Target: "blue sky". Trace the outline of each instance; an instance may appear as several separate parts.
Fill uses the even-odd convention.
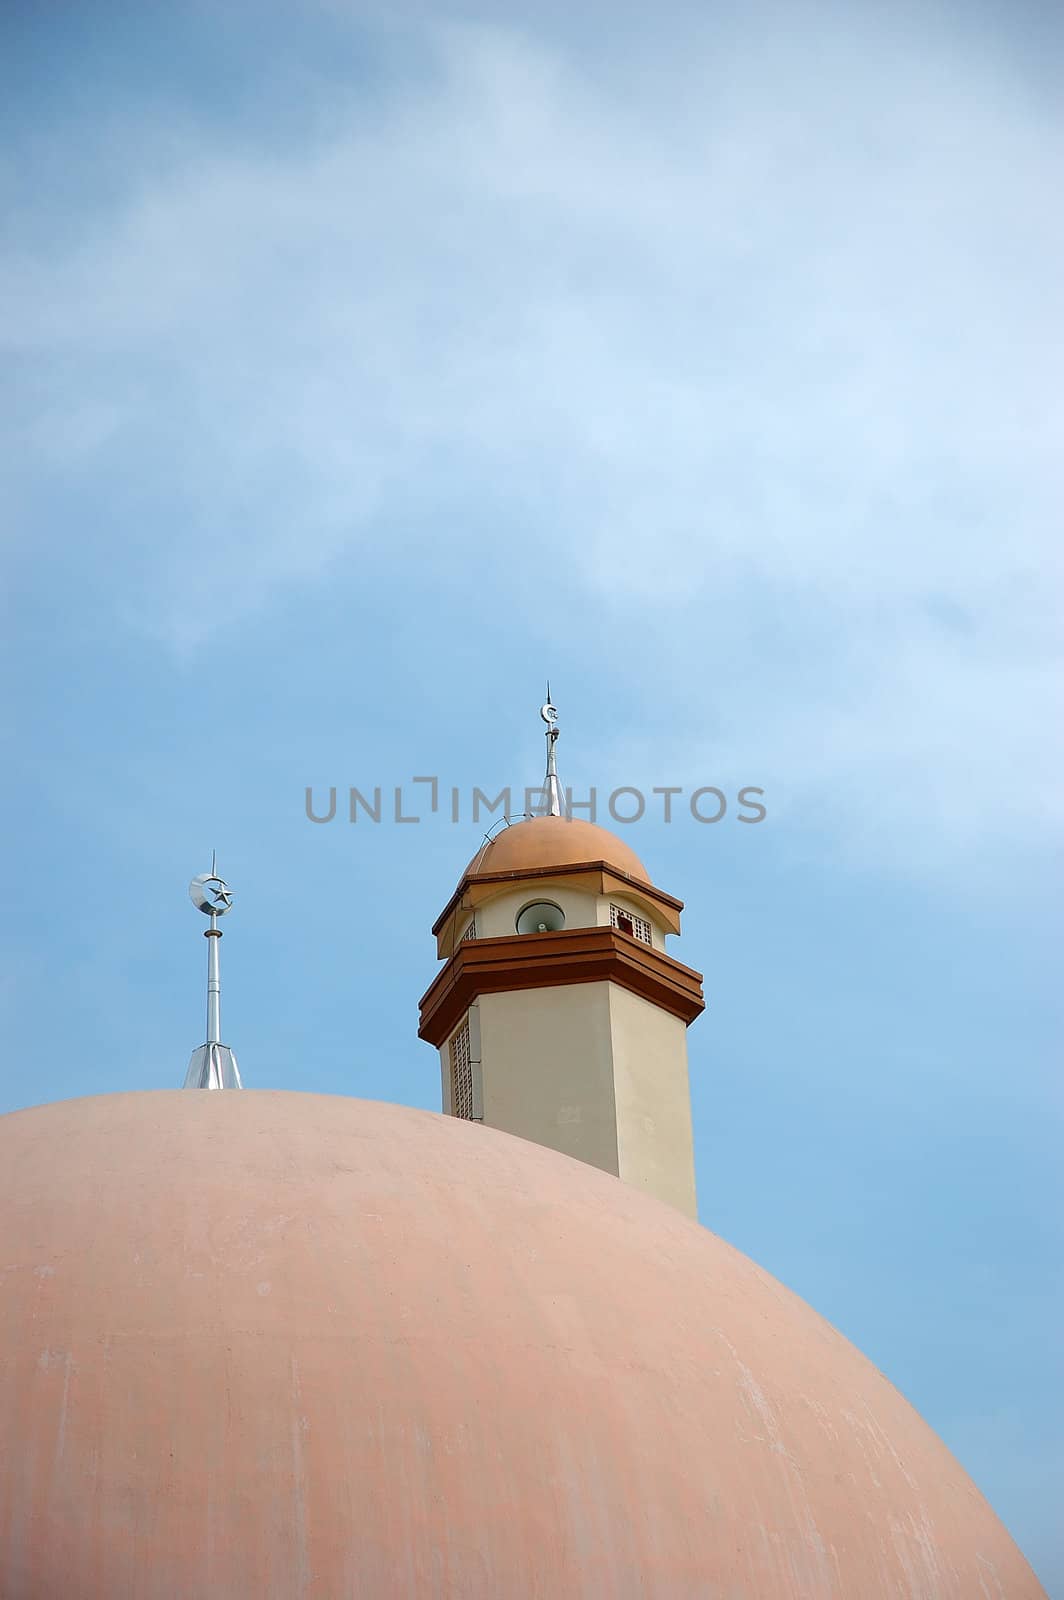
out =
[[[1051,7],[601,7],[343,6],[10,6],[2,14],[0,330],[5,354],[4,668],[10,911],[4,928],[2,1110],[64,1096],[178,1085],[202,1030],[204,944],[185,886],[216,849],[238,898],[223,947],[223,1024],[249,1083],[439,1105],[435,1056],[416,1039],[416,1001],[435,971],[429,929],[481,834],[467,815],[406,826],[306,822],[304,787],[396,785],[430,772],[468,792],[539,779],[543,677],[562,709],[561,775],[574,786],[763,786],[769,815],[760,827],[648,818],[622,831],[661,885],[688,902],[679,956],[704,972],[709,1009],[689,1035],[702,1219],[806,1297],[884,1369],[952,1447],[1013,1531],[1054,1597],[1064,1597],[1061,1324],[1059,985],[1062,234],[1061,20]]]

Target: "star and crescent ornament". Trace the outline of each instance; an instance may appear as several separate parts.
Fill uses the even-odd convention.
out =
[[[189,886],[189,893],[193,903],[200,911],[207,915],[223,915],[231,909],[233,896],[225,881],[212,872],[201,874],[193,878]]]

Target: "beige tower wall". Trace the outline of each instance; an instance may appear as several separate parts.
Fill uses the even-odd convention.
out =
[[[565,884],[547,880],[529,885],[528,881],[513,889],[507,889],[478,906],[476,912],[477,935],[482,938],[514,936],[517,915],[525,906],[535,901],[544,900],[558,905],[564,913],[567,927],[594,925],[596,919],[594,895],[585,891],[575,890]]]
[[[617,984],[609,984],[613,1079],[618,1147],[618,1176],[697,1219],[695,1176],[685,1024],[682,1020]]]
[[[592,926],[609,926],[611,902],[650,922],[652,947],[662,951],[666,948],[664,932],[657,922],[653,908],[648,901],[626,894],[598,895],[572,888],[563,881],[544,880],[533,884],[525,882],[515,889],[507,889],[478,905],[475,916],[478,937],[512,937],[515,933],[516,919],[521,910],[533,901],[544,900],[558,905],[564,914],[567,927]]]
[[[613,985],[603,981],[481,995],[479,1000],[484,1122],[618,1175],[618,1144],[614,1096],[610,996]]]
[[[697,1216],[685,1025],[680,1019],[614,983],[603,981],[481,995],[475,1009],[479,1014],[479,1081],[485,1123],[600,1167],[692,1216]]]

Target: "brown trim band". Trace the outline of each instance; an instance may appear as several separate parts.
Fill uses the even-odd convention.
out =
[[[597,981],[612,981],[690,1023],[704,1008],[701,975],[671,957],[609,926],[545,933],[472,940],[461,943],[421,1000],[419,1036],[438,1047],[444,1043],[475,999],[482,994]]]

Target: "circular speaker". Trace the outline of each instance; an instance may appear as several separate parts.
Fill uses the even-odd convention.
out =
[[[517,917],[516,928],[519,934],[542,932],[555,932],[564,928],[565,918],[561,908],[550,902],[534,902],[523,909]]]

